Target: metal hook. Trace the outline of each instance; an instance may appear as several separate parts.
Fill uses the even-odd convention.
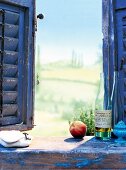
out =
[[[39,14],[38,16],[37,14],[37,19],[44,19],[44,15],[43,14]]]
[[[44,19],[44,15],[42,14],[38,14],[36,19],[35,20],[35,31],[37,31],[37,19],[42,19],[40,20]]]

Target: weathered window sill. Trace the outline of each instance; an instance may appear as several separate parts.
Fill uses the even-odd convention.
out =
[[[26,169],[35,170],[35,167],[37,170],[48,169],[76,169],[80,168],[84,169],[88,168],[89,169],[117,169],[126,168],[126,147],[122,146],[120,147],[115,147],[113,141],[107,142],[105,142],[99,141],[92,137],[85,137],[84,140],[76,140],[72,138],[56,137],[51,137],[45,138],[39,137],[34,139],[30,147],[26,148],[17,148],[19,149],[12,148],[8,149],[1,146],[0,149],[0,169],[4,170],[17,169],[15,170]]]

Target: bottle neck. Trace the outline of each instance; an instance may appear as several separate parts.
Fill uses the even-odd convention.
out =
[[[104,75],[102,72],[100,75],[100,79],[98,89],[97,96],[95,102],[95,109],[98,110],[104,110],[105,109],[104,106]]]
[[[112,110],[112,101],[110,96],[105,95],[105,88],[106,84],[105,86],[105,80],[104,73],[101,73],[100,75],[100,79],[98,89],[97,96],[95,102],[95,109],[100,110]]]

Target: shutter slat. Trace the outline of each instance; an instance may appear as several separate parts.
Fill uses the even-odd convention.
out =
[[[6,77],[16,77],[16,76],[18,69],[16,65],[10,65],[8,64],[7,66],[7,64],[3,66],[3,76]]]
[[[18,36],[19,26],[15,25],[7,24],[6,23],[4,27],[5,27],[4,33],[6,37],[11,37],[16,38]],[[0,23],[0,37],[2,34],[2,23]]]
[[[11,104],[9,103],[14,104],[17,102],[17,92],[12,91],[14,92],[10,91],[5,92],[7,91],[3,91],[3,104]]]
[[[19,14],[13,12],[7,11],[5,13],[5,23],[9,24],[18,25],[19,23]],[[0,14],[0,22],[2,22],[2,14]]]
[[[16,65],[18,60],[18,52],[10,51],[4,51],[3,63],[4,62],[6,64],[11,64]],[[1,59],[1,53],[0,55],[0,61]]]
[[[10,114],[8,117],[8,114],[6,118],[6,116],[2,118],[2,123],[3,127],[5,125],[11,125],[15,124],[20,123],[20,120],[16,117]]]
[[[3,90],[6,91],[15,91],[16,90],[18,81],[17,78],[3,78]]]
[[[16,104],[3,104],[3,111],[2,112],[3,116],[5,116],[16,115],[18,110],[18,105]]]
[[[123,24],[123,26],[126,26],[126,21],[124,19]]]
[[[19,14],[12,12],[6,11],[5,18],[5,23],[16,25],[20,24],[19,23]]]
[[[18,45],[18,39],[14,38],[5,37],[4,40],[4,49],[8,51],[17,51]],[[0,37],[0,50],[2,46],[2,37]]]

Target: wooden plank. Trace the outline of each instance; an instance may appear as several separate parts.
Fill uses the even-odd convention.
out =
[[[25,32],[26,36],[27,34],[28,36],[25,43],[28,47],[26,51],[27,60],[25,64],[26,64],[26,71],[28,75],[24,83],[24,84],[27,83],[27,88],[26,86],[24,90],[28,91],[27,92],[27,115],[26,119],[28,126],[32,126],[34,119],[34,91],[35,85],[34,87],[35,75],[34,69],[35,65],[34,60],[35,60],[34,56],[35,44],[34,40],[35,34],[34,29],[35,31],[34,18],[35,20],[35,15],[34,11],[35,7],[35,3],[30,9],[29,12],[27,9],[26,13],[29,17],[29,21],[27,17],[25,21],[25,23],[26,27]],[[24,93],[24,102],[26,99],[25,93]],[[25,105],[23,109],[26,110],[26,109]],[[27,28],[28,26],[29,28],[28,30]]]
[[[109,50],[109,46],[110,48],[109,43],[109,16],[110,18],[109,13],[110,5],[109,1],[105,0],[102,0],[102,25],[103,41],[103,69],[105,80],[105,99],[104,97],[105,102],[105,106],[107,109],[108,104],[109,88],[109,83],[108,79],[109,75],[109,63],[108,65],[110,57]]]
[[[18,169],[18,170],[22,169],[29,170],[27,169],[33,170],[37,167],[37,170],[46,169],[80,169],[126,169],[126,146],[124,145],[120,146],[116,146],[116,143],[114,143],[114,139],[110,140],[112,141],[105,142],[94,139],[96,138],[89,137],[85,137],[84,140],[77,139],[71,138],[57,137],[59,138],[53,137],[44,138],[42,137],[36,137],[33,141],[30,147],[26,148],[17,148],[19,149],[13,148],[8,149],[6,148],[0,147],[0,169],[11,169],[15,170]]]
[[[17,98],[18,94],[17,91],[3,91],[3,95],[2,93],[3,97],[3,104],[13,104],[17,103]],[[13,114],[14,116],[14,111]]]
[[[34,127],[33,126],[29,126],[26,124],[19,123],[19,124],[12,125],[4,126],[0,127],[0,130],[16,130],[23,131],[30,130]]]
[[[108,78],[109,77],[108,79],[110,80],[109,83],[109,98],[110,98],[112,93],[113,87],[114,70],[114,59],[116,54],[116,50],[114,49],[116,49],[115,44],[116,39],[115,38],[115,23],[114,8],[114,0],[111,0],[109,10],[109,16],[110,14],[109,19],[109,36],[108,34],[109,38],[109,62],[108,60],[109,68],[109,74]]]
[[[3,85],[3,91],[15,91],[16,90],[17,82],[18,82],[17,78],[10,78],[6,77],[8,78],[3,78],[3,82],[2,87]]]
[[[115,8],[119,10],[120,9],[126,9],[126,1],[124,0],[115,0],[115,4],[116,4]]]

